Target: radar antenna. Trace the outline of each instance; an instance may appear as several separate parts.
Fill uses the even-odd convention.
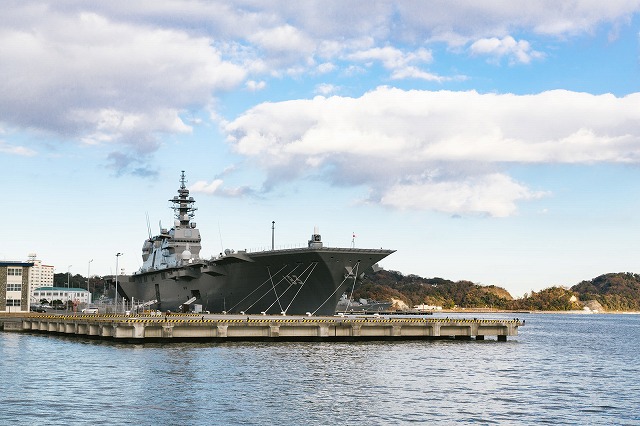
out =
[[[181,226],[185,227],[190,226],[190,222],[194,218],[197,208],[194,206],[195,200],[189,196],[189,190],[186,186],[187,181],[186,176],[183,170],[180,177],[180,187],[178,190],[178,195],[169,200],[174,206],[170,207],[174,210],[175,219],[179,221]]]

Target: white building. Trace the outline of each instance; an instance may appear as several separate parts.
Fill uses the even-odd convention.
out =
[[[66,304],[69,300],[76,304],[91,304],[91,294],[86,289],[80,288],[54,287],[40,287],[34,289],[33,296],[38,304],[42,299],[46,299],[48,303],[50,303],[55,300],[59,300]]]
[[[29,270],[34,264],[25,262],[0,261],[0,311],[7,312],[29,312],[30,308],[30,293]]]
[[[443,309],[442,306],[433,305],[421,304],[419,305],[415,305],[414,308],[415,309],[419,311],[428,311],[441,310]]]
[[[34,297],[33,292],[35,288],[42,287],[53,286],[54,280],[54,267],[49,265],[42,264],[42,261],[36,259],[36,254],[30,252],[28,262],[33,264],[29,271],[29,277],[31,288],[30,296],[33,303]]]

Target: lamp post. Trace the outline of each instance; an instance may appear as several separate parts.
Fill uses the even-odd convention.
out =
[[[115,286],[115,292],[114,299],[115,305],[114,310],[117,315],[117,311],[118,312],[117,308],[118,292],[117,294],[118,278],[118,263],[119,257],[123,254],[121,253],[117,253],[116,256],[116,267]]]
[[[90,285],[90,266],[92,261],[93,263],[93,259],[92,259],[88,262],[88,266],[87,285],[87,306],[89,303]]]
[[[68,274],[67,287],[65,305],[65,311],[68,312],[69,306],[69,300],[70,280],[70,269],[72,266],[73,265],[68,265]]]

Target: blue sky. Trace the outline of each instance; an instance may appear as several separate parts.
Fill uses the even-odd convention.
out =
[[[380,265],[407,274],[499,285],[518,296],[554,285],[570,286],[607,272],[639,272],[640,153],[639,32],[640,1],[483,1],[407,1],[239,2],[155,0],[133,2],[7,1],[0,16],[0,169],[3,176],[5,229],[0,244],[0,260],[25,260],[30,252],[60,272],[87,275],[91,258],[91,274],[114,274],[117,252],[123,252],[118,265],[131,273],[141,265],[141,246],[147,235],[147,213],[153,234],[173,221],[168,201],[176,192],[181,169],[186,171],[189,186],[199,209],[195,218],[203,236],[202,256],[214,255],[226,248],[251,250],[271,247],[271,222],[276,221],[276,247],[303,246],[317,225],[327,246],[350,246],[354,232],[357,247],[384,247],[398,250]]]

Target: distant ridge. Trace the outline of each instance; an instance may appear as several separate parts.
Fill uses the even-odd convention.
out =
[[[610,273],[599,276],[589,281],[584,281],[571,287],[571,291],[576,292],[581,300],[597,300],[605,309],[615,311],[640,311],[640,275],[629,272],[623,273]]]
[[[440,306],[444,309],[461,308],[487,308],[511,310],[533,310],[556,311],[579,310],[596,307],[609,311],[640,311],[640,275],[632,273],[608,273],[587,281],[583,281],[568,289],[560,286],[553,286],[537,292],[526,293],[523,298],[514,299],[506,289],[494,285],[484,286],[468,281],[453,281],[441,278],[425,278],[415,275],[404,275],[400,272],[381,270],[364,278],[356,287],[353,297],[389,301],[396,299],[411,307],[420,304]]]

